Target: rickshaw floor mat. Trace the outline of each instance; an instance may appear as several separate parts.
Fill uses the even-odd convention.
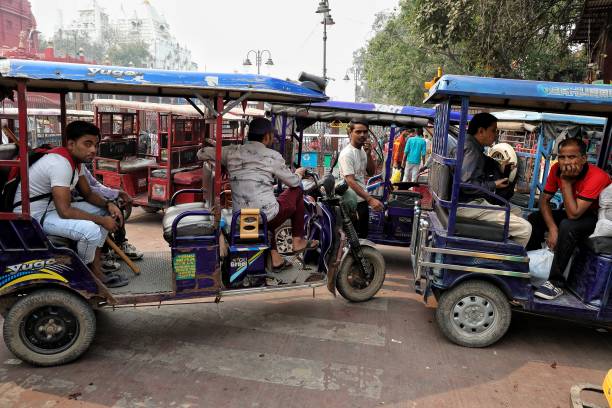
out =
[[[311,265],[303,265],[301,261],[295,257],[288,257],[286,258],[293,266],[278,272],[268,272],[266,276],[268,278],[274,278],[278,280],[279,284],[283,284],[304,283],[312,274],[316,272],[316,267]]]
[[[150,294],[166,292],[170,292],[173,290],[172,271],[172,261],[170,252],[163,251],[159,252],[145,252],[142,259],[133,263],[140,268],[140,274],[136,275],[124,262],[119,261],[121,268],[116,273],[129,280],[129,284],[125,286],[117,288],[109,288],[110,292],[117,295],[142,294]]]

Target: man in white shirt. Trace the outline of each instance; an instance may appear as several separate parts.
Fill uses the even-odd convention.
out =
[[[128,282],[117,275],[105,276],[100,269],[100,251],[105,241],[108,232],[115,232],[123,222],[121,211],[112,201],[108,201],[92,191],[82,169],[82,163],[92,160],[95,156],[100,134],[99,129],[93,124],[82,121],[75,121],[66,126],[67,147],[55,148],[37,161],[29,168],[29,183],[32,217],[38,220],[47,234],[65,237],[77,242],[77,253],[84,263],[89,264],[94,274],[109,287],[123,286]],[[21,212],[21,188],[19,185],[15,198],[15,212]],[[72,203],[72,192],[76,187],[85,201]]]
[[[287,268],[291,265],[277,252],[274,231],[288,219],[292,219],[293,251],[298,252],[317,247],[318,241],[307,241],[304,237],[304,212],[303,191],[301,185],[301,180],[305,172],[304,168],[296,169],[294,174],[287,166],[284,159],[280,153],[270,148],[274,141],[274,129],[272,123],[264,118],[255,118],[249,125],[247,140],[244,145],[235,145],[224,147],[222,151],[221,163],[229,173],[231,185],[233,212],[245,208],[258,208],[264,213],[268,221],[268,230],[272,233],[271,246],[272,265],[275,270]],[[211,147],[201,149],[198,153],[198,159],[206,161],[215,161],[215,149]],[[289,187],[276,198],[274,191],[276,184],[276,178]]]
[[[371,145],[369,139],[369,125],[364,121],[352,121],[349,125],[348,130],[348,134],[350,142],[341,152],[338,159],[340,177],[343,178],[350,188],[357,196],[357,208],[352,220],[360,238],[367,238],[369,225],[369,207],[376,211],[381,211],[385,208],[380,201],[369,195],[366,188],[365,181],[365,176],[373,176],[376,170],[376,164],[373,159],[371,153]]]

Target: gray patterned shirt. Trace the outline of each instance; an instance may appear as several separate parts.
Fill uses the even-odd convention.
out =
[[[246,141],[244,145],[235,145],[223,147],[221,163],[229,173],[232,193],[233,212],[245,208],[259,208],[266,216],[268,220],[272,220],[278,213],[279,205],[274,194],[275,177],[290,187],[296,187],[301,185],[301,178],[290,171],[280,153],[267,147],[263,143]],[[215,161],[215,147],[205,147],[198,152],[198,159],[206,161]]]

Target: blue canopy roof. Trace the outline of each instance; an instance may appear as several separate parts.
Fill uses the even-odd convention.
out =
[[[57,92],[62,91],[182,97],[192,97],[197,94],[207,98],[220,95],[226,98],[235,99],[249,92],[249,100],[298,103],[322,101],[327,99],[325,94],[308,88],[294,82],[269,77],[247,74],[232,74],[177,71],[83,64],[62,63],[41,61],[0,59],[0,86],[14,87],[18,79],[26,79],[28,90],[42,92]]]
[[[369,124],[389,125],[393,124],[400,125],[415,125],[426,126],[429,120],[435,118],[435,109],[418,107],[391,105],[337,101],[329,101],[325,102],[305,105],[273,105],[271,109],[272,113],[286,113],[290,116],[329,122],[336,120],[347,121],[358,119],[367,120]],[[460,117],[459,112],[452,112],[451,117],[451,121],[458,121]]]
[[[526,122],[532,122],[530,123],[540,122],[563,123],[581,125],[605,126],[606,122],[606,119],[601,117],[587,116],[569,115],[533,112],[508,110],[510,111],[492,112],[493,115],[497,117],[499,121]]]
[[[452,96],[470,96],[470,106],[500,107],[521,110],[533,110],[541,112],[562,112],[606,116],[612,114],[612,86],[520,80],[451,75],[444,75],[430,90],[426,102],[433,103],[445,100]]]

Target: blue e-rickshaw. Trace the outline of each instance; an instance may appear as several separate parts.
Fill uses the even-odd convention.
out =
[[[0,313],[4,318],[3,332],[5,344],[20,359],[36,365],[49,366],[67,363],[77,358],[88,349],[95,334],[95,309],[167,304],[172,301],[190,299],[203,302],[218,302],[224,297],[326,286],[334,295],[336,290],[349,301],[365,301],[376,295],[385,278],[385,263],[381,254],[370,243],[359,240],[338,198],[333,179],[315,180],[314,188],[320,193],[310,231],[319,238],[319,247],[294,258],[290,268],[270,281],[266,262],[269,245],[266,215],[256,208],[232,212],[221,207],[222,161],[216,159],[213,166],[203,165],[203,189],[176,191],[163,218],[163,235],[170,247],[170,251],[151,254],[140,262],[142,273],[131,278],[128,286],[109,289],[76,254],[73,242],[46,234],[37,220],[31,217],[28,195],[27,91],[60,93],[62,133],[65,138],[65,97],[68,92],[185,98],[202,116],[213,115],[216,119],[214,143],[217,159],[221,156],[223,140],[223,115],[239,105],[245,108],[247,99],[279,103],[306,103],[326,100],[323,83],[315,77],[302,75],[300,83],[253,75],[186,72],[33,61],[0,60],[0,94],[4,98],[16,95],[19,108],[19,143],[9,146],[14,154],[0,158],[0,169],[19,168],[24,199],[22,213],[0,212]],[[194,193],[204,196],[203,202],[176,204],[177,196]]]
[[[305,105],[294,105],[278,104],[270,106],[270,112],[273,117],[280,119],[281,125],[280,140],[284,141],[289,130],[297,143],[296,153],[297,161],[296,166],[301,167],[304,131],[315,123],[348,123],[355,120],[364,120],[370,125],[388,129],[387,154],[383,154],[382,141],[376,138],[373,148],[378,148],[380,158],[384,160],[381,173],[370,178],[367,183],[368,192],[379,199],[385,206],[383,211],[374,211],[370,209],[368,240],[378,244],[396,246],[410,246],[415,201],[422,199],[423,194],[428,194],[426,184],[417,182],[391,182],[393,153],[394,142],[400,128],[424,128],[431,124],[435,115],[435,110],[431,108],[337,101],[330,101]],[[290,239],[290,234],[279,227],[277,241],[283,242],[283,237]],[[459,119],[459,112],[451,112],[451,123],[457,123]],[[291,248],[287,243],[284,247]],[[283,145],[280,152],[284,152]],[[333,168],[325,170],[331,172]],[[290,228],[289,224],[284,228]]]
[[[525,248],[509,239],[507,230],[511,204],[501,197],[486,191],[492,201],[504,203],[501,207],[490,207],[505,212],[505,225],[500,225],[458,217],[457,208],[471,206],[458,201],[460,189],[476,187],[461,182],[461,171],[468,119],[468,108],[475,107],[528,110],[580,115],[588,115],[607,118],[607,122],[598,152],[597,166],[604,168],[609,159],[612,134],[612,88],[605,86],[446,75],[442,77],[430,91],[427,102],[437,103],[433,149],[433,162],[429,177],[429,184],[433,197],[434,210],[425,216],[416,205],[411,256],[417,291],[423,294],[425,301],[432,293],[438,302],[436,319],[440,328],[447,338],[460,345],[471,347],[482,347],[494,343],[503,336],[509,327],[512,311],[522,311],[540,315],[571,319],[609,326],[612,321],[612,238],[589,239],[578,246],[571,268],[568,290],[559,299],[543,300],[535,297],[529,273],[529,261]],[[449,125],[449,115],[452,106],[461,106],[461,117],[456,151],[449,148],[446,137]]]

